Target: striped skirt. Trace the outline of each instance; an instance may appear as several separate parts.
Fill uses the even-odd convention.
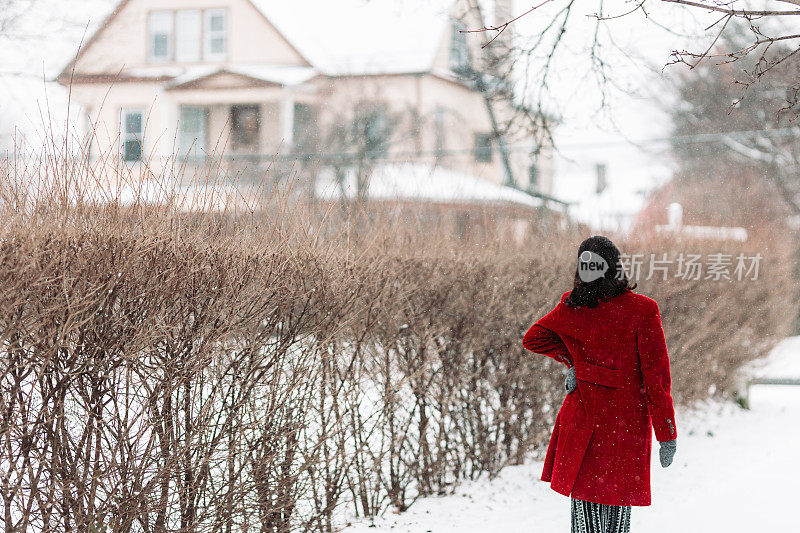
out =
[[[571,533],[630,533],[631,506],[622,506],[602,504],[571,498]]]

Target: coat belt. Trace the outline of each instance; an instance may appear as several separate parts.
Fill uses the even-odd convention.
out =
[[[578,380],[589,382],[611,388],[619,388],[622,383],[622,375],[620,370],[608,368],[584,362],[576,362],[575,365],[576,376]]]
[[[623,382],[621,371],[584,362],[575,362],[576,377],[579,381],[576,401],[565,401],[564,408],[568,409],[564,414],[566,420],[559,439],[564,439],[564,444],[556,448],[555,465],[558,472],[552,483],[560,491],[567,494],[571,493],[585,455],[595,427],[595,408],[597,400],[598,385],[611,388],[620,388]]]

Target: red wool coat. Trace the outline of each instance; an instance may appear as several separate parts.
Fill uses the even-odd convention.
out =
[[[628,291],[594,307],[571,308],[564,303],[570,292],[564,293],[559,304],[530,328],[523,338],[523,344],[528,350],[545,355],[575,368],[578,385],[574,392],[567,394],[557,416],[547,452],[541,479],[550,482],[553,490],[575,498],[604,504],[644,506],[650,505],[651,424],[658,441],[672,440],[677,437],[671,387],[669,361],[659,310],[655,301],[645,296]]]

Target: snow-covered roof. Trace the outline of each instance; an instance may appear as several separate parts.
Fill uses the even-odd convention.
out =
[[[449,11],[453,4],[453,0],[371,0],[367,2],[363,0],[250,0],[311,63],[325,74],[334,75],[419,72],[430,71],[449,22]]]
[[[747,229],[740,227],[725,227],[703,226],[677,225],[656,225],[655,229],[657,233],[671,234],[677,236],[682,236],[697,239],[720,240],[729,240],[743,242],[747,240],[748,236]]]
[[[238,64],[227,66],[224,70],[231,73],[246,76],[251,78],[287,86],[299,85],[308,81],[317,75],[318,71],[312,67],[276,65],[242,65]]]
[[[179,78],[191,76],[195,80],[202,70],[206,75],[211,73],[216,69],[212,67],[206,67],[188,68],[181,66],[162,66],[157,66],[137,67],[125,69],[124,75],[139,78],[174,78],[173,82]]]
[[[289,65],[244,65],[237,64],[222,66],[200,66],[183,69],[182,73],[176,75],[170,82],[170,87],[177,87],[194,82],[213,75],[229,73],[243,76],[284,86],[293,86],[302,84],[317,76],[318,72],[315,68]],[[139,69],[131,69],[127,74],[136,74]]]
[[[529,207],[541,207],[542,200],[516,189],[487,181],[442,167],[423,164],[404,163],[379,165],[374,168],[369,180],[367,198],[375,200],[408,200],[441,203],[453,203],[512,204]],[[317,179],[315,185],[316,196],[321,199],[334,200],[341,199],[343,190],[346,198],[354,198],[357,193],[355,170],[345,172],[343,187],[338,184],[332,174],[321,174]]]
[[[438,51],[443,44],[456,0],[317,0],[249,0],[302,56],[323,74],[335,76],[381,74],[422,73],[431,71]],[[86,0],[93,8],[81,12],[80,18],[93,14],[88,25],[81,24],[78,36],[82,38],[84,48],[107,21],[125,4],[125,0]],[[490,23],[493,19],[493,0],[477,0],[484,18]],[[60,45],[61,56],[74,50]],[[61,4],[51,0],[44,4]]]

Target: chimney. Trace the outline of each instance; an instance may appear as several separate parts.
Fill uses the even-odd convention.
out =
[[[672,228],[678,228],[682,226],[682,221],[683,209],[680,203],[675,202],[668,205],[668,225]]]
[[[596,194],[601,194],[605,190],[607,186],[607,182],[606,165],[603,163],[598,163],[595,165],[596,177]]]

